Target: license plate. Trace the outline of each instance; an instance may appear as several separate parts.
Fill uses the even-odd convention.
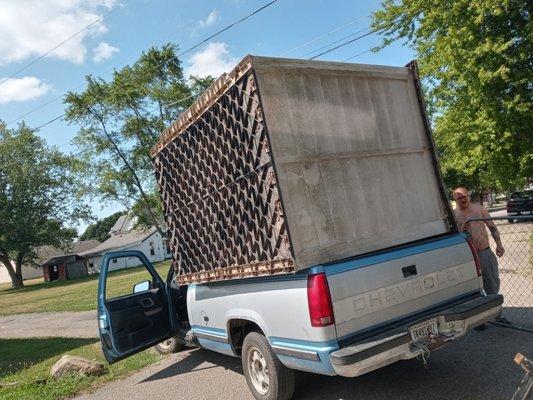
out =
[[[434,318],[412,326],[409,329],[412,341],[415,342],[419,341],[423,339],[427,339],[431,333],[438,334],[438,329],[437,320],[438,319]]]

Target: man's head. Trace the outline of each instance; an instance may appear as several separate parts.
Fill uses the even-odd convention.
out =
[[[459,187],[453,190],[453,197],[457,204],[460,209],[466,209],[469,207],[470,203],[470,197],[467,189],[463,187]]]

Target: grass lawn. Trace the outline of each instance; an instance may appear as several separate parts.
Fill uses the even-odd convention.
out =
[[[96,309],[98,279],[98,275],[92,275],[86,278],[68,281],[57,281],[45,283],[41,278],[25,282],[26,286],[20,289],[11,289],[9,284],[0,285],[0,315],[6,315],[22,313],[65,311],[84,311]],[[146,276],[146,269],[142,267],[135,267],[112,272],[108,275],[108,296],[130,293],[134,284],[144,280]],[[165,261],[154,265],[161,277],[165,280],[171,261]]]
[[[49,338],[45,339],[12,339],[0,340],[0,400],[55,400],[65,398],[81,392],[86,392],[109,381],[121,378],[136,370],[162,359],[157,353],[148,350],[111,365],[107,365],[101,352],[99,342],[95,339],[82,339]],[[50,368],[64,353],[80,356],[103,363],[107,369],[107,373],[99,377],[78,377],[73,375],[56,380],[52,379],[49,374]],[[13,382],[18,382],[14,386],[8,384]]]

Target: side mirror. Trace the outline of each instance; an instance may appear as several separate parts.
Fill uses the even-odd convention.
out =
[[[138,283],[133,286],[133,293],[138,293],[150,290],[151,288],[151,282],[147,280]]]

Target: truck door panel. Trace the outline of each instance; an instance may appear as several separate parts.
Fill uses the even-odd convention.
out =
[[[161,289],[152,289],[145,292],[108,300],[106,303],[110,318],[110,327],[116,342],[117,350],[121,352],[140,347],[149,340],[154,333],[157,336],[162,327],[168,328],[168,319],[166,316],[166,304],[161,300]]]
[[[166,284],[159,276],[144,254],[138,251],[121,251],[106,254],[103,259],[99,278],[98,297],[98,314],[100,335],[103,353],[109,362],[114,362],[139,352],[169,338],[171,333],[170,315]],[[147,286],[139,291],[112,298],[106,291],[106,284],[110,260],[117,258],[129,258],[136,257],[140,259],[151,280],[141,282]]]

